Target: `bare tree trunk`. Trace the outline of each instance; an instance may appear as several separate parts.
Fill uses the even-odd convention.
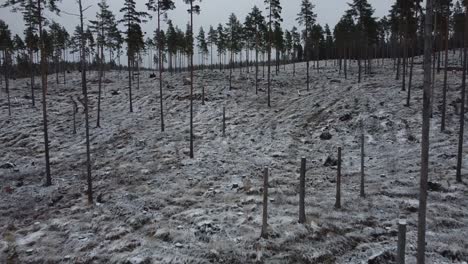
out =
[[[46,178],[45,186],[49,186],[52,185],[50,168],[49,147],[48,127],[47,112],[47,103],[46,99],[47,91],[47,76],[46,61],[47,59],[45,45],[42,33],[43,33],[42,26],[43,28],[42,14],[40,11],[38,15],[39,32],[40,44],[41,58],[40,62],[41,66],[42,92],[42,99],[43,121],[44,142],[45,146]],[[37,0],[38,10],[42,10],[42,0]]]
[[[466,89],[466,85],[467,63],[467,51],[466,47],[468,44],[468,15],[465,13],[465,29],[464,44],[463,48],[464,52],[463,67],[463,72],[461,92],[461,105],[459,134],[458,145],[457,164],[456,175],[456,179],[458,183],[462,183],[462,178],[461,171],[463,163],[463,147],[464,139],[463,141],[464,135],[465,111]]]
[[[256,41],[255,52],[256,57],[255,68],[255,82],[256,92],[256,96],[258,93],[258,73],[259,69],[258,60],[258,34],[257,32]]]
[[[267,82],[268,96],[268,107],[271,107],[270,91],[271,81],[271,52],[272,46],[271,42],[272,28],[271,23],[272,25],[272,10],[271,3],[270,1],[270,6],[269,11],[270,9],[269,22],[268,41],[268,78]]]
[[[194,151],[193,124],[193,89],[194,75],[193,70],[194,72],[193,61],[193,52],[191,52],[190,57],[190,81],[191,79],[190,86],[191,84],[190,91],[190,158],[194,158]],[[193,3],[194,2],[190,1],[190,19],[191,17],[190,29],[191,39],[193,39]]]
[[[437,28],[438,22],[437,15],[435,15],[434,18],[434,34],[433,41],[434,45],[433,49],[432,74],[432,82],[430,98],[431,98],[430,103],[430,116],[432,119],[433,115],[433,110],[434,112],[433,105],[434,103],[433,96],[435,88],[436,81],[435,76],[436,78],[436,68],[437,44]]]
[[[34,56],[32,48],[29,50],[29,54],[30,76],[30,82],[31,92],[32,106],[35,107],[35,99],[34,88],[35,84],[34,67]]]
[[[161,40],[158,44],[159,62],[159,78],[160,98],[160,109],[161,127],[161,131],[164,132],[165,128],[164,118],[163,99],[163,88],[162,90],[163,82],[162,76],[163,66],[163,56],[161,44]],[[158,34],[160,34],[160,8],[158,4]]]
[[[9,58],[9,54],[7,50],[4,50],[4,55],[3,53],[4,59],[4,71],[5,85],[7,97],[8,111],[8,115],[11,116],[11,107],[10,98],[9,79],[9,63],[10,59]]]
[[[305,224],[304,223],[306,222],[305,205],[305,184],[306,164],[306,159],[304,156],[301,160],[300,176],[299,195],[299,223]]]
[[[408,107],[410,106],[411,94],[412,84],[413,78],[414,60],[414,55],[415,57],[414,50],[414,45],[411,41],[411,60],[409,80],[408,85],[407,98],[406,106]]]
[[[450,25],[447,20],[446,26],[445,39],[445,59],[444,76],[443,93],[441,115],[442,115],[441,120],[441,132],[445,131],[446,119],[446,107],[447,91],[448,71],[448,62],[449,36],[448,38],[449,32],[449,25]]]
[[[88,96],[86,80],[86,62],[84,48],[85,50],[85,41],[83,35],[81,38],[81,47],[82,51],[81,64],[81,73],[82,83],[84,94],[85,119],[86,139],[87,163],[87,178],[88,190],[87,188],[88,201],[91,205],[93,202],[92,180],[91,169],[90,145],[89,128],[89,121],[88,100]],[[81,32],[84,32],[83,11],[82,4],[81,0],[79,0],[80,20],[81,28]]]
[[[427,0],[426,3],[425,28],[424,39],[424,79],[423,102],[423,116],[421,148],[421,164],[420,187],[419,201],[418,220],[417,260],[417,264],[425,264],[426,232],[426,221],[428,176],[429,156],[429,143],[430,121],[431,97],[431,64],[432,42],[432,38],[431,34],[432,30],[433,0]]]
[[[403,42],[403,64],[402,89],[401,91],[406,91],[406,82],[407,64],[407,35],[406,33]],[[405,33],[406,31],[406,22],[405,24]]]
[[[362,119],[360,123],[361,129],[361,176],[360,193],[360,197],[365,197],[365,171],[364,173],[365,168],[364,164],[365,160],[365,153],[364,148],[365,150],[364,143],[365,145],[364,126]]]
[[[265,168],[264,171],[263,176],[264,180],[263,193],[263,209],[262,222],[262,226],[261,237],[263,238],[267,238],[268,236],[268,231],[267,229],[268,225],[267,220],[268,222],[268,179],[269,175],[268,168]]]
[[[336,189],[336,198],[335,207],[336,209],[340,209],[341,207],[341,152],[342,150],[340,146],[338,149],[338,157],[337,166],[338,164],[337,170]]]
[[[101,102],[102,86],[102,82],[104,67],[104,47],[102,43],[101,43],[100,47],[100,51],[101,55],[99,57],[99,71],[98,90],[98,105],[97,118],[97,122],[96,127],[100,128],[101,107]],[[104,35],[104,29],[102,25],[101,27],[101,33],[103,37]]]

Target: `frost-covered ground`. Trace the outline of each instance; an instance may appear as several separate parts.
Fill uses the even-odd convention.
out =
[[[92,165],[96,204],[90,207],[86,200],[84,118],[81,104],[77,117],[78,133],[74,136],[71,97],[80,97],[80,77],[77,72],[71,75],[67,84],[56,85],[54,76],[50,76],[48,96],[51,164],[53,187],[42,187],[44,176],[43,140],[39,90],[37,108],[31,109],[26,80],[12,81],[12,116],[8,118],[4,91],[0,100],[0,165],[15,164],[13,168],[0,169],[0,263],[13,263],[253,263],[261,260],[267,263],[391,263],[396,250],[397,219],[408,219],[407,263],[415,263],[419,182],[422,81],[421,65],[415,66],[412,106],[404,107],[406,97],[392,70],[392,62],[388,60],[385,67],[374,67],[375,74],[368,76],[359,85],[355,74],[345,80],[330,63],[318,73],[312,68],[310,92],[306,90],[304,64],[297,65],[298,76],[292,77],[292,65],[272,77],[272,108],[266,107],[266,79],[261,79],[259,95],[255,94],[254,75],[236,70],[232,91],[228,91],[228,72],[196,71],[195,132],[195,159],[189,159],[189,86],[182,85],[188,74],[165,75],[164,97],[166,116],[166,132],[160,132],[158,83],[143,72],[140,89],[134,89],[134,113],[129,113],[126,73],[107,73],[103,96],[101,128],[95,128],[97,97],[96,73],[90,74]],[[431,128],[430,186],[428,210],[427,263],[466,263],[468,259],[468,186],[455,183],[458,119],[453,102],[459,97],[460,73],[449,73],[448,114],[447,133],[440,133],[440,102],[443,76],[442,71],[437,77],[435,110]],[[323,166],[328,157],[335,158],[338,146],[343,147],[343,210],[334,210],[336,166]],[[269,239],[260,239],[262,207],[262,168],[270,167]],[[307,157],[306,192],[307,225],[298,224],[298,190],[300,158]],[[360,159],[359,135],[361,118],[365,123],[367,199],[359,198]],[[222,136],[222,106],[227,108],[227,136]],[[201,105],[201,85],[206,87],[206,105]],[[323,131],[332,134],[331,140],[319,139]],[[468,164],[467,144],[464,161]]]

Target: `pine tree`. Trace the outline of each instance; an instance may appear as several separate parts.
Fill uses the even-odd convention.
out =
[[[222,25],[223,24],[219,24],[216,30],[217,34],[216,43],[218,56],[220,71],[222,70],[222,58],[226,51],[227,41],[227,37],[225,33],[225,31]]]
[[[102,0],[98,4],[99,10],[96,16],[96,20],[90,21],[91,25],[91,29],[97,36],[98,55],[99,67],[98,92],[98,101],[96,127],[100,128],[101,114],[102,86],[102,82],[104,70],[105,57],[104,52],[104,48],[112,48],[112,37],[113,28],[116,23],[115,16],[110,10],[106,0]]]
[[[264,2],[267,6],[266,10],[267,9],[269,13],[267,17],[269,18],[267,23],[268,27],[268,107],[271,107],[271,70],[271,52],[273,41],[273,28],[281,25],[279,24],[283,21],[281,17],[282,8],[280,5],[280,0],[264,0]]]
[[[317,72],[319,72],[320,51],[320,47],[324,40],[323,36],[324,32],[322,27],[318,24],[316,24],[312,26],[310,34],[311,43],[310,47],[305,47],[311,50],[311,54],[315,53],[315,55],[316,61],[315,61]]]
[[[169,20],[167,24],[168,24],[168,27],[166,35],[166,39],[169,57],[169,70],[172,75],[173,71],[173,65],[175,60],[176,60],[175,56],[177,52],[177,33],[175,29],[171,20]]]
[[[201,66],[203,70],[206,55],[208,54],[208,45],[206,39],[205,32],[203,28],[204,27],[200,27],[199,33],[197,36],[197,47],[201,56]]]
[[[422,111],[423,115],[422,122],[421,156],[420,194],[419,195],[418,223],[417,254],[417,264],[425,264],[425,251],[426,243],[425,239],[426,231],[427,190],[428,186],[429,156],[429,145],[430,123],[431,87],[431,64],[432,42],[432,36],[431,36],[433,24],[433,0],[426,0],[425,30],[424,43],[424,60],[423,64],[424,70],[423,105]]]
[[[120,73],[121,65],[120,58],[122,54],[122,48],[124,41],[124,39],[119,29],[118,30],[118,25],[117,21],[113,21],[113,23],[109,31],[109,46],[113,51],[117,51],[118,64],[119,68],[119,76],[120,78]]]
[[[285,56],[286,61],[288,61],[290,60],[290,56],[292,52],[293,48],[293,41],[291,32],[288,30],[286,30],[284,36],[284,49],[286,53]]]
[[[55,65],[56,81],[57,84],[59,84],[59,73],[60,61],[62,58],[63,51],[65,50],[69,35],[65,28],[63,27],[58,23],[54,21],[49,26],[52,43],[52,50],[53,48],[52,55],[51,53]]]
[[[280,74],[279,73],[280,67],[281,53],[283,52],[284,48],[284,34],[282,29],[280,25],[276,24],[274,29],[273,36],[273,47],[275,48],[276,54],[276,66],[275,71],[276,69],[276,75]]]
[[[210,28],[208,32],[207,41],[207,43],[210,47],[210,54],[211,60],[210,65],[211,70],[213,70],[213,46],[216,45],[218,36],[217,31],[212,27],[214,26],[210,26]]]
[[[252,37],[255,44],[255,78],[256,94],[258,94],[258,79],[259,63],[258,61],[259,57],[259,53],[261,38],[261,32],[265,31],[266,27],[266,23],[265,18],[262,14],[261,10],[256,6],[254,6],[251,11],[248,15],[244,24],[244,28],[247,33],[247,36]]]
[[[42,90],[42,102],[43,122],[43,126],[45,150],[46,179],[45,185],[49,187],[52,183],[50,169],[49,146],[47,111],[47,103],[46,99],[47,91],[47,84],[46,61],[47,55],[43,35],[43,28],[46,18],[42,15],[45,8],[58,14],[60,11],[57,6],[57,2],[61,0],[6,0],[2,7],[13,7],[14,11],[16,9],[24,10],[28,15],[31,20],[31,24],[33,27],[38,29],[39,35],[41,55],[41,68]]]
[[[316,19],[316,15],[313,11],[313,10],[315,6],[309,1],[311,0],[303,0],[301,6],[301,10],[298,16],[297,20],[299,24],[300,25],[305,27],[304,32],[304,37],[305,45],[304,43],[305,49],[304,47],[306,61],[307,61],[306,65],[307,71],[307,91],[311,90],[310,89],[310,80],[309,67],[310,69],[309,63],[310,59],[309,50],[307,47],[309,46],[308,39],[309,41],[309,35],[312,28],[315,23]]]
[[[11,105],[10,101],[9,80],[10,76],[9,75],[11,68],[12,60],[11,56],[14,48],[13,43],[11,36],[11,32],[8,25],[2,20],[0,20],[0,50],[3,54],[2,53],[3,59],[3,70],[5,81],[5,88],[7,96],[8,108],[8,115],[11,116]]]
[[[232,88],[232,75],[234,64],[234,54],[235,54],[241,50],[240,42],[241,36],[242,27],[239,21],[234,13],[233,13],[229,16],[229,20],[226,26],[226,30],[228,33],[229,44],[228,45],[228,49],[230,52],[230,65],[229,86],[230,91]]]
[[[362,70],[361,61],[365,54],[370,69],[370,59],[368,59],[368,53],[369,47],[376,43],[377,37],[377,23],[375,18],[373,17],[374,11],[370,5],[367,0],[353,0],[353,2],[349,4],[350,8],[349,13],[356,21],[356,27],[358,30],[359,37],[357,42],[358,46],[358,56],[357,54],[359,71],[358,78],[359,84],[361,81]],[[363,53],[363,51],[361,47],[365,48]],[[368,70],[366,68],[366,73]]]
[[[442,133],[445,129],[446,117],[446,107],[447,93],[448,71],[448,65],[449,45],[450,23],[451,12],[452,2],[451,0],[442,0],[441,3],[441,16],[442,14],[441,21],[442,21],[441,26],[443,27],[442,31],[444,32],[445,60],[444,73],[443,94],[441,114],[442,115],[441,120],[441,129]]]
[[[350,58],[349,45],[354,39],[354,37],[356,30],[356,26],[350,14],[346,13],[340,20],[335,27],[334,32],[336,46],[342,50],[343,63],[343,67],[345,79],[347,78],[347,60]],[[340,70],[341,68],[341,61],[340,63]]]
[[[37,53],[39,49],[39,38],[37,34],[37,29],[39,21],[37,14],[38,13],[37,6],[37,0],[25,0],[18,3],[12,3],[15,1],[10,1],[5,5],[13,5],[14,9],[18,9],[23,15],[23,18],[25,22],[25,41],[28,45],[30,69],[30,81],[31,93],[32,107],[35,107],[35,100],[34,87],[35,83],[34,60],[34,53]]]
[[[156,32],[160,33],[159,40],[161,41],[156,42],[158,45],[158,53],[159,61],[158,59],[159,67],[159,77],[160,99],[160,109],[161,127],[161,131],[164,132],[165,128],[164,118],[163,91],[162,89],[163,83],[162,68],[163,70],[163,46],[162,46],[164,42],[162,41],[163,37],[161,30],[161,16],[167,17],[167,12],[174,9],[176,4],[171,0],[148,0],[147,4],[147,8],[151,11],[156,12],[157,14],[158,23]]]
[[[326,52],[325,57],[326,63],[328,63],[328,59],[331,59],[333,56],[333,54],[329,52],[331,49],[332,53],[334,49],[334,41],[330,28],[328,24],[326,24],[324,30],[325,36],[325,40]],[[327,67],[327,64],[326,65]]]
[[[35,84],[34,59],[34,53],[37,53],[39,49],[39,39],[37,35],[35,33],[33,28],[28,27],[25,31],[25,43],[28,50],[29,56],[29,62],[30,82],[31,92],[32,106],[35,107],[35,97],[34,88]]]
[[[293,27],[291,31],[292,40],[293,44],[293,76],[295,76],[296,72],[296,62],[300,60],[299,57],[299,50],[302,46],[301,45],[300,35],[297,28],[295,27]]]
[[[184,0],[185,3],[190,5],[190,9],[188,11],[190,15],[190,33],[189,31],[190,37],[189,35],[190,42],[188,42],[192,51],[189,56],[190,56],[190,86],[191,84],[190,93],[190,158],[194,158],[193,133],[193,86],[194,78],[193,73],[194,69],[193,64],[193,15],[195,14],[199,14],[200,12],[200,6],[195,4],[198,1],[196,0]],[[201,1],[202,0],[198,0],[200,3]]]
[[[144,46],[143,35],[140,24],[147,21],[143,20],[148,16],[148,13],[142,12],[136,10],[136,5],[135,0],[125,0],[124,7],[120,9],[120,12],[124,14],[122,19],[119,21],[125,25],[127,29],[126,34],[127,36],[125,40],[127,44],[128,70],[129,96],[130,112],[133,112],[132,91],[132,71],[134,63],[138,53],[142,50]]]
[[[91,163],[90,144],[89,121],[88,98],[88,94],[86,74],[86,51],[85,53],[86,38],[84,29],[83,10],[82,1],[78,0],[79,11],[80,17],[80,32],[82,33],[80,37],[80,44],[81,55],[80,59],[81,71],[81,80],[84,100],[85,116],[86,145],[86,149],[87,159],[86,163],[87,165],[87,189],[88,203],[93,205],[93,191],[92,184]]]
[[[465,21],[464,34],[463,57],[463,72],[461,90],[460,95],[461,103],[459,127],[458,149],[457,158],[456,179],[458,183],[462,183],[462,171],[464,152],[463,154],[464,138],[465,117],[466,99],[466,77],[468,69],[467,70],[468,64],[468,53],[467,49],[468,43],[468,1],[465,0],[463,3],[465,10]]]

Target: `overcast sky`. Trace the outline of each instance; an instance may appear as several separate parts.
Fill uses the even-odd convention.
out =
[[[200,5],[202,13],[194,18],[194,31],[198,33],[198,28],[202,26],[207,29],[211,25],[215,26],[219,23],[225,24],[230,13],[235,13],[242,22],[253,6],[256,5],[265,13],[265,6],[263,0],[203,0]],[[316,7],[317,19],[318,23],[323,24],[328,23],[332,29],[344,12],[348,7],[347,3],[352,0],[312,0]],[[283,28],[289,29],[297,25],[296,18],[300,8],[301,0],[282,0],[283,13],[282,14],[284,21]],[[175,0],[177,10],[169,11],[169,18],[173,20],[174,24],[185,30],[185,26],[188,20],[187,5],[181,0]],[[10,9],[0,9],[0,18],[6,21],[15,33],[22,33],[24,24],[21,14],[10,13]],[[73,16],[64,13],[59,17],[47,13],[47,17],[63,24],[71,33],[79,22],[78,18]],[[387,14],[394,0],[368,0],[375,10],[375,17],[381,17]],[[94,19],[97,11],[97,4],[99,0],[83,0],[84,6],[93,6],[86,13],[86,19]],[[77,13],[77,7],[76,0],[63,0],[59,8],[69,13]],[[118,20],[122,17],[119,11],[123,4],[124,0],[109,0],[107,1]],[[143,25],[143,30],[149,34],[153,33],[156,26],[155,22],[150,22]],[[139,10],[145,10],[145,4],[148,0],[136,0]],[[1,4],[6,0],[0,0]]]

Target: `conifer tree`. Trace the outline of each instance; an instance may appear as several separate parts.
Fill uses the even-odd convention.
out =
[[[203,28],[204,27],[200,27],[199,33],[197,36],[197,47],[199,52],[201,56],[201,65],[202,69],[203,69],[205,61],[205,58],[208,53],[208,45],[206,39],[205,32]]]
[[[254,38],[255,48],[255,78],[256,94],[258,94],[258,81],[259,61],[258,63],[259,56],[259,52],[262,34],[261,34],[266,28],[266,23],[265,18],[262,14],[261,10],[256,6],[254,6],[251,11],[248,15],[244,24],[245,31],[250,33],[248,35]]]
[[[163,84],[163,78],[162,74],[163,64],[163,53],[164,49],[163,44],[166,41],[163,41],[163,35],[161,29],[161,15],[163,18],[167,18],[167,12],[174,9],[176,4],[171,0],[148,0],[146,5],[149,10],[157,13],[157,28],[156,30],[159,41],[156,42],[158,49],[158,63],[159,73],[160,107],[161,131],[164,132],[165,128],[164,115],[163,92],[162,88]]]
[[[228,45],[228,49],[230,52],[230,64],[229,87],[230,91],[232,88],[232,76],[234,64],[234,54],[235,54],[241,50],[240,40],[242,35],[241,36],[242,27],[239,21],[234,13],[233,13],[229,16],[229,20],[226,26],[226,30],[228,34],[229,43]]]
[[[213,46],[216,45],[217,39],[218,38],[217,31],[212,27],[214,26],[210,26],[210,28],[208,32],[207,41],[207,43],[210,47],[210,54],[211,60],[210,65],[211,70],[213,70]]]
[[[143,20],[148,16],[148,13],[142,12],[136,10],[136,4],[135,0],[125,0],[124,7],[120,9],[120,12],[124,14],[122,19],[119,21],[126,26],[126,40],[127,46],[128,68],[129,96],[130,112],[133,112],[132,91],[132,71],[135,60],[137,57],[138,52],[140,52],[144,46],[143,35],[140,24],[147,21]]]
[[[104,52],[104,48],[112,48],[112,30],[116,23],[114,14],[110,10],[106,0],[102,0],[98,4],[99,10],[96,16],[96,20],[90,21],[91,25],[91,29],[97,36],[98,56],[97,56],[99,63],[98,93],[98,99],[96,127],[100,128],[101,113],[102,87],[102,82],[104,70],[105,57]]]
[[[279,27],[281,22],[283,21],[281,17],[282,8],[280,4],[280,0],[264,0],[264,3],[267,5],[268,15],[267,14],[268,20],[267,24],[268,26],[268,107],[271,107],[271,53],[273,42],[273,28]]]
[[[46,48],[43,36],[43,32],[44,23],[46,20],[43,13],[45,8],[53,12],[59,14],[60,10],[58,9],[57,4],[61,0],[6,0],[2,6],[3,7],[13,7],[13,10],[21,10],[26,12],[31,20],[32,27],[37,28],[39,33],[41,56],[41,68],[42,90],[42,101],[43,123],[44,141],[45,151],[46,180],[45,185],[49,187],[52,183],[50,169],[49,146],[48,128],[47,111],[47,102],[46,98],[47,92],[47,82],[46,59],[47,59]]]
[[[223,66],[222,59],[224,53],[225,55],[227,43],[227,37],[225,31],[225,30],[222,25],[223,24],[219,24],[216,30],[217,34],[216,43],[218,56],[220,71],[222,70],[222,64]]]
[[[419,199],[418,218],[417,256],[417,264],[425,264],[426,232],[426,220],[427,198],[429,163],[429,145],[430,123],[431,87],[431,64],[432,42],[433,12],[433,0],[426,0],[426,8],[424,38],[424,62],[423,60],[424,74],[423,103],[422,113],[421,164],[420,187]]]
[[[11,58],[13,50],[13,42],[11,36],[11,32],[8,25],[2,20],[0,20],[0,51],[2,52],[3,62],[3,71],[5,82],[5,91],[7,95],[8,115],[11,116],[11,105],[10,100],[9,81],[10,75],[9,77],[10,69],[12,62],[12,58]]]
[[[293,44],[293,76],[295,76],[296,72],[296,63],[299,59],[299,52],[298,52],[301,46],[300,34],[299,33],[297,30],[299,30],[295,27],[293,27],[291,31],[291,35]]]
[[[305,42],[304,44],[305,48],[304,47],[306,63],[307,79],[307,91],[311,90],[310,89],[310,80],[309,67],[310,69],[309,63],[310,59],[309,50],[307,47],[309,46],[308,39],[309,41],[309,35],[312,28],[315,23],[316,18],[316,14],[313,11],[313,10],[315,6],[309,1],[311,0],[303,0],[301,4],[301,10],[298,16],[297,20],[299,24],[300,25],[305,27],[304,32],[304,38],[303,38]]]
[[[189,55],[190,57],[190,86],[191,84],[190,93],[190,158],[194,158],[194,148],[193,143],[194,145],[193,132],[193,87],[194,77],[193,70],[194,72],[193,61],[193,15],[195,14],[199,14],[200,12],[200,6],[196,4],[197,0],[184,0],[185,3],[190,5],[190,9],[188,11],[190,15],[190,33],[189,31],[190,37],[189,35],[190,42],[188,42],[190,46],[189,50],[192,50]],[[197,1],[201,2],[201,0]]]
[[[353,18],[356,22],[356,28],[358,31],[359,36],[357,40],[358,50],[357,55],[359,71],[358,74],[358,82],[361,82],[362,69],[361,62],[365,55],[370,69],[370,59],[368,59],[368,53],[369,47],[376,43],[377,37],[377,23],[375,18],[373,17],[374,11],[370,5],[367,0],[353,0],[353,2],[349,4],[350,8],[349,13]],[[366,67],[366,73],[368,70]]]

